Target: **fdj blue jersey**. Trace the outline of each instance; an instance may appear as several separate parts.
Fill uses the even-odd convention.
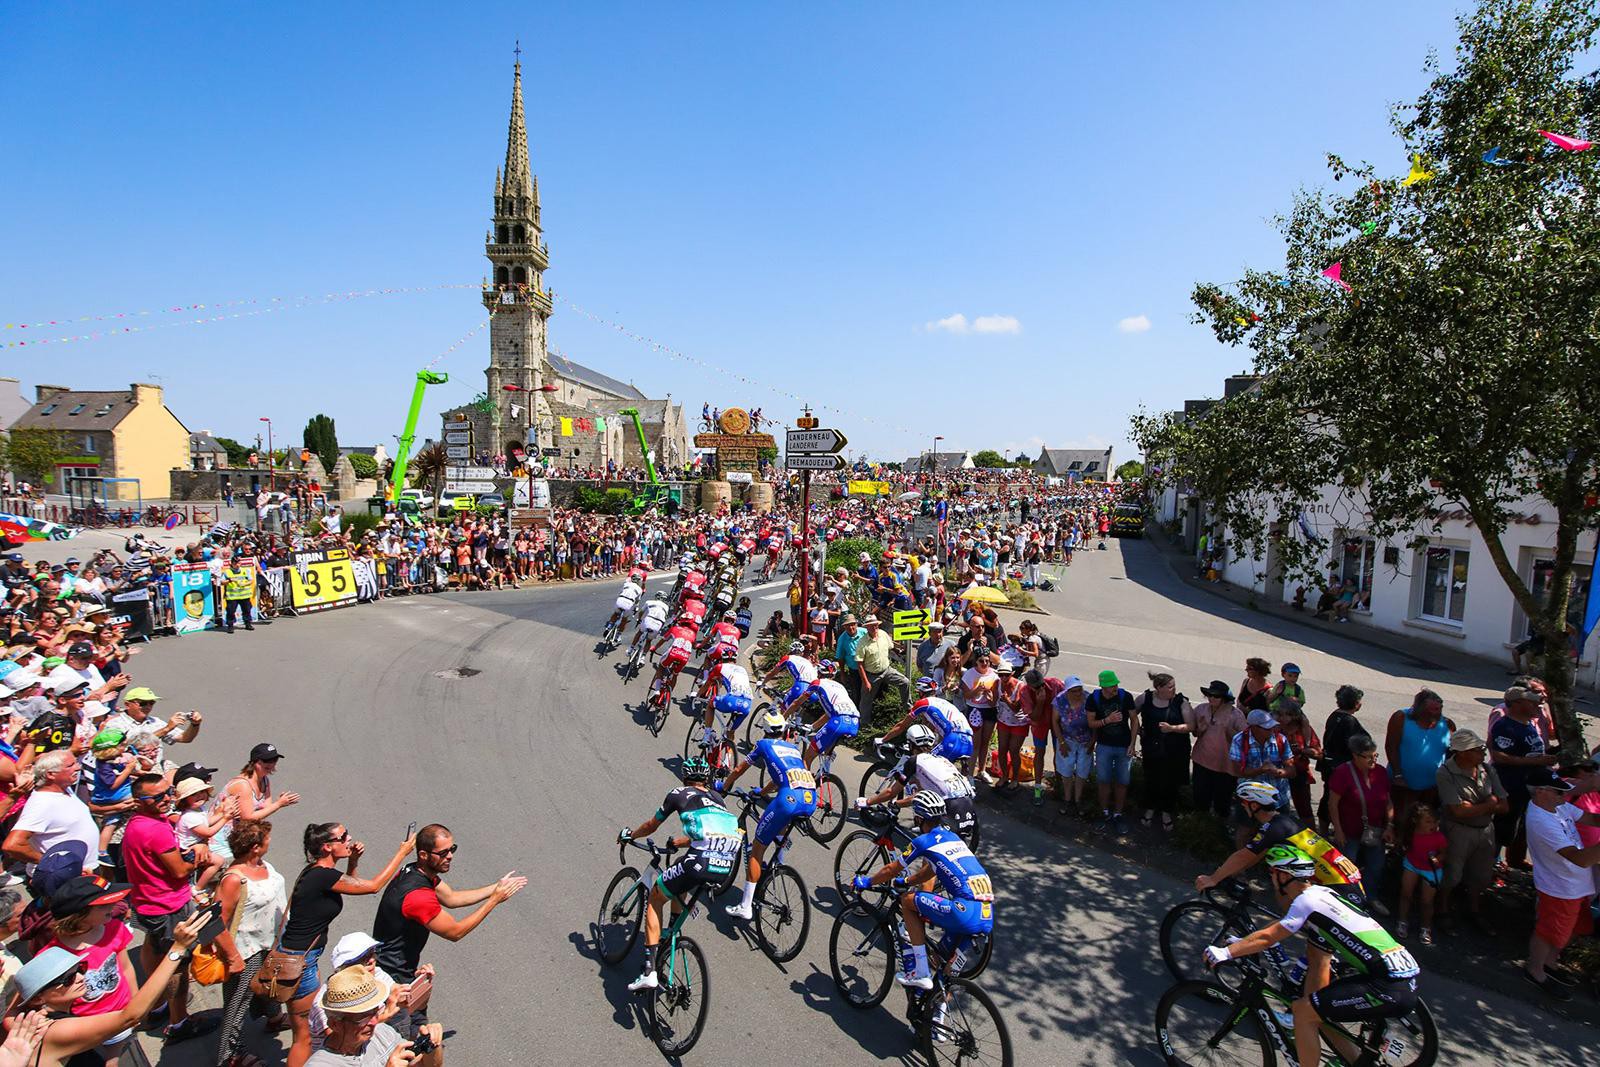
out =
[[[839,719],[855,722],[859,720],[859,713],[848,692],[841,683],[831,678],[825,678],[812,683],[808,690],[809,697],[826,712],[830,722]]]
[[[927,697],[917,701],[913,706],[912,714],[922,716],[941,739],[953,735],[970,737],[972,730],[969,720],[949,701],[939,697]]]
[[[932,866],[941,889],[951,898],[988,903],[994,900],[991,881],[982,865],[973,855],[964,841],[952,831],[940,826],[913,839],[902,851],[902,864],[905,871],[912,871],[922,859]]]
[[[816,790],[815,781],[798,748],[789,741],[774,739],[765,739],[757,743],[748,760],[752,765],[765,770],[768,776],[779,785],[779,789]]]

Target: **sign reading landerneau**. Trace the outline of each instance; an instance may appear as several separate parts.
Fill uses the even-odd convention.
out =
[[[785,452],[790,453],[834,453],[840,451],[847,443],[847,439],[836,430],[827,428],[790,430],[786,434]]]

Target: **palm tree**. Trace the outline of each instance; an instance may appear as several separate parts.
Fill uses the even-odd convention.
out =
[[[434,443],[420,450],[410,462],[409,469],[414,476],[414,484],[418,485],[427,484],[431,486],[433,497],[437,497],[449,463],[445,446],[441,443]]]

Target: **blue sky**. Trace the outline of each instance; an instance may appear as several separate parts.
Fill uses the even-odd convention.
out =
[[[0,348],[0,374],[94,389],[158,377],[186,425],[246,439],[264,414],[295,440],[310,414],[332,414],[343,444],[394,443],[415,372],[483,320],[477,284],[494,173],[504,154],[514,37],[522,40],[531,158],[540,178],[553,288],[563,297],[703,360],[841,410],[823,415],[872,456],[903,458],[942,433],[947,448],[1115,445],[1125,458],[1128,414],[1219,393],[1221,379],[1249,362],[1187,321],[1192,283],[1282,261],[1269,220],[1302,184],[1324,183],[1326,150],[1406,166],[1387,125],[1387,104],[1417,95],[1425,52],[1453,50],[1455,4],[689,4],[387,5],[9,4],[0,15],[0,196],[0,324],[381,288],[426,287],[429,292],[331,301],[254,316],[42,347]],[[740,404],[791,419],[795,403],[661,354],[558,306],[551,343],[571,357],[690,406]],[[483,387],[486,332],[441,360],[453,381],[430,395],[422,430]],[[92,322],[38,337],[101,329]]]

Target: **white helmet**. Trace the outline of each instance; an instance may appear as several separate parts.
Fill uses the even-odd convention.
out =
[[[908,743],[913,749],[932,749],[937,742],[936,736],[930,728],[920,723],[914,723],[907,730],[905,735]]]
[[[946,813],[946,806],[944,798],[931,790],[919,790],[912,798],[912,809],[917,819],[938,822],[942,821]]]

